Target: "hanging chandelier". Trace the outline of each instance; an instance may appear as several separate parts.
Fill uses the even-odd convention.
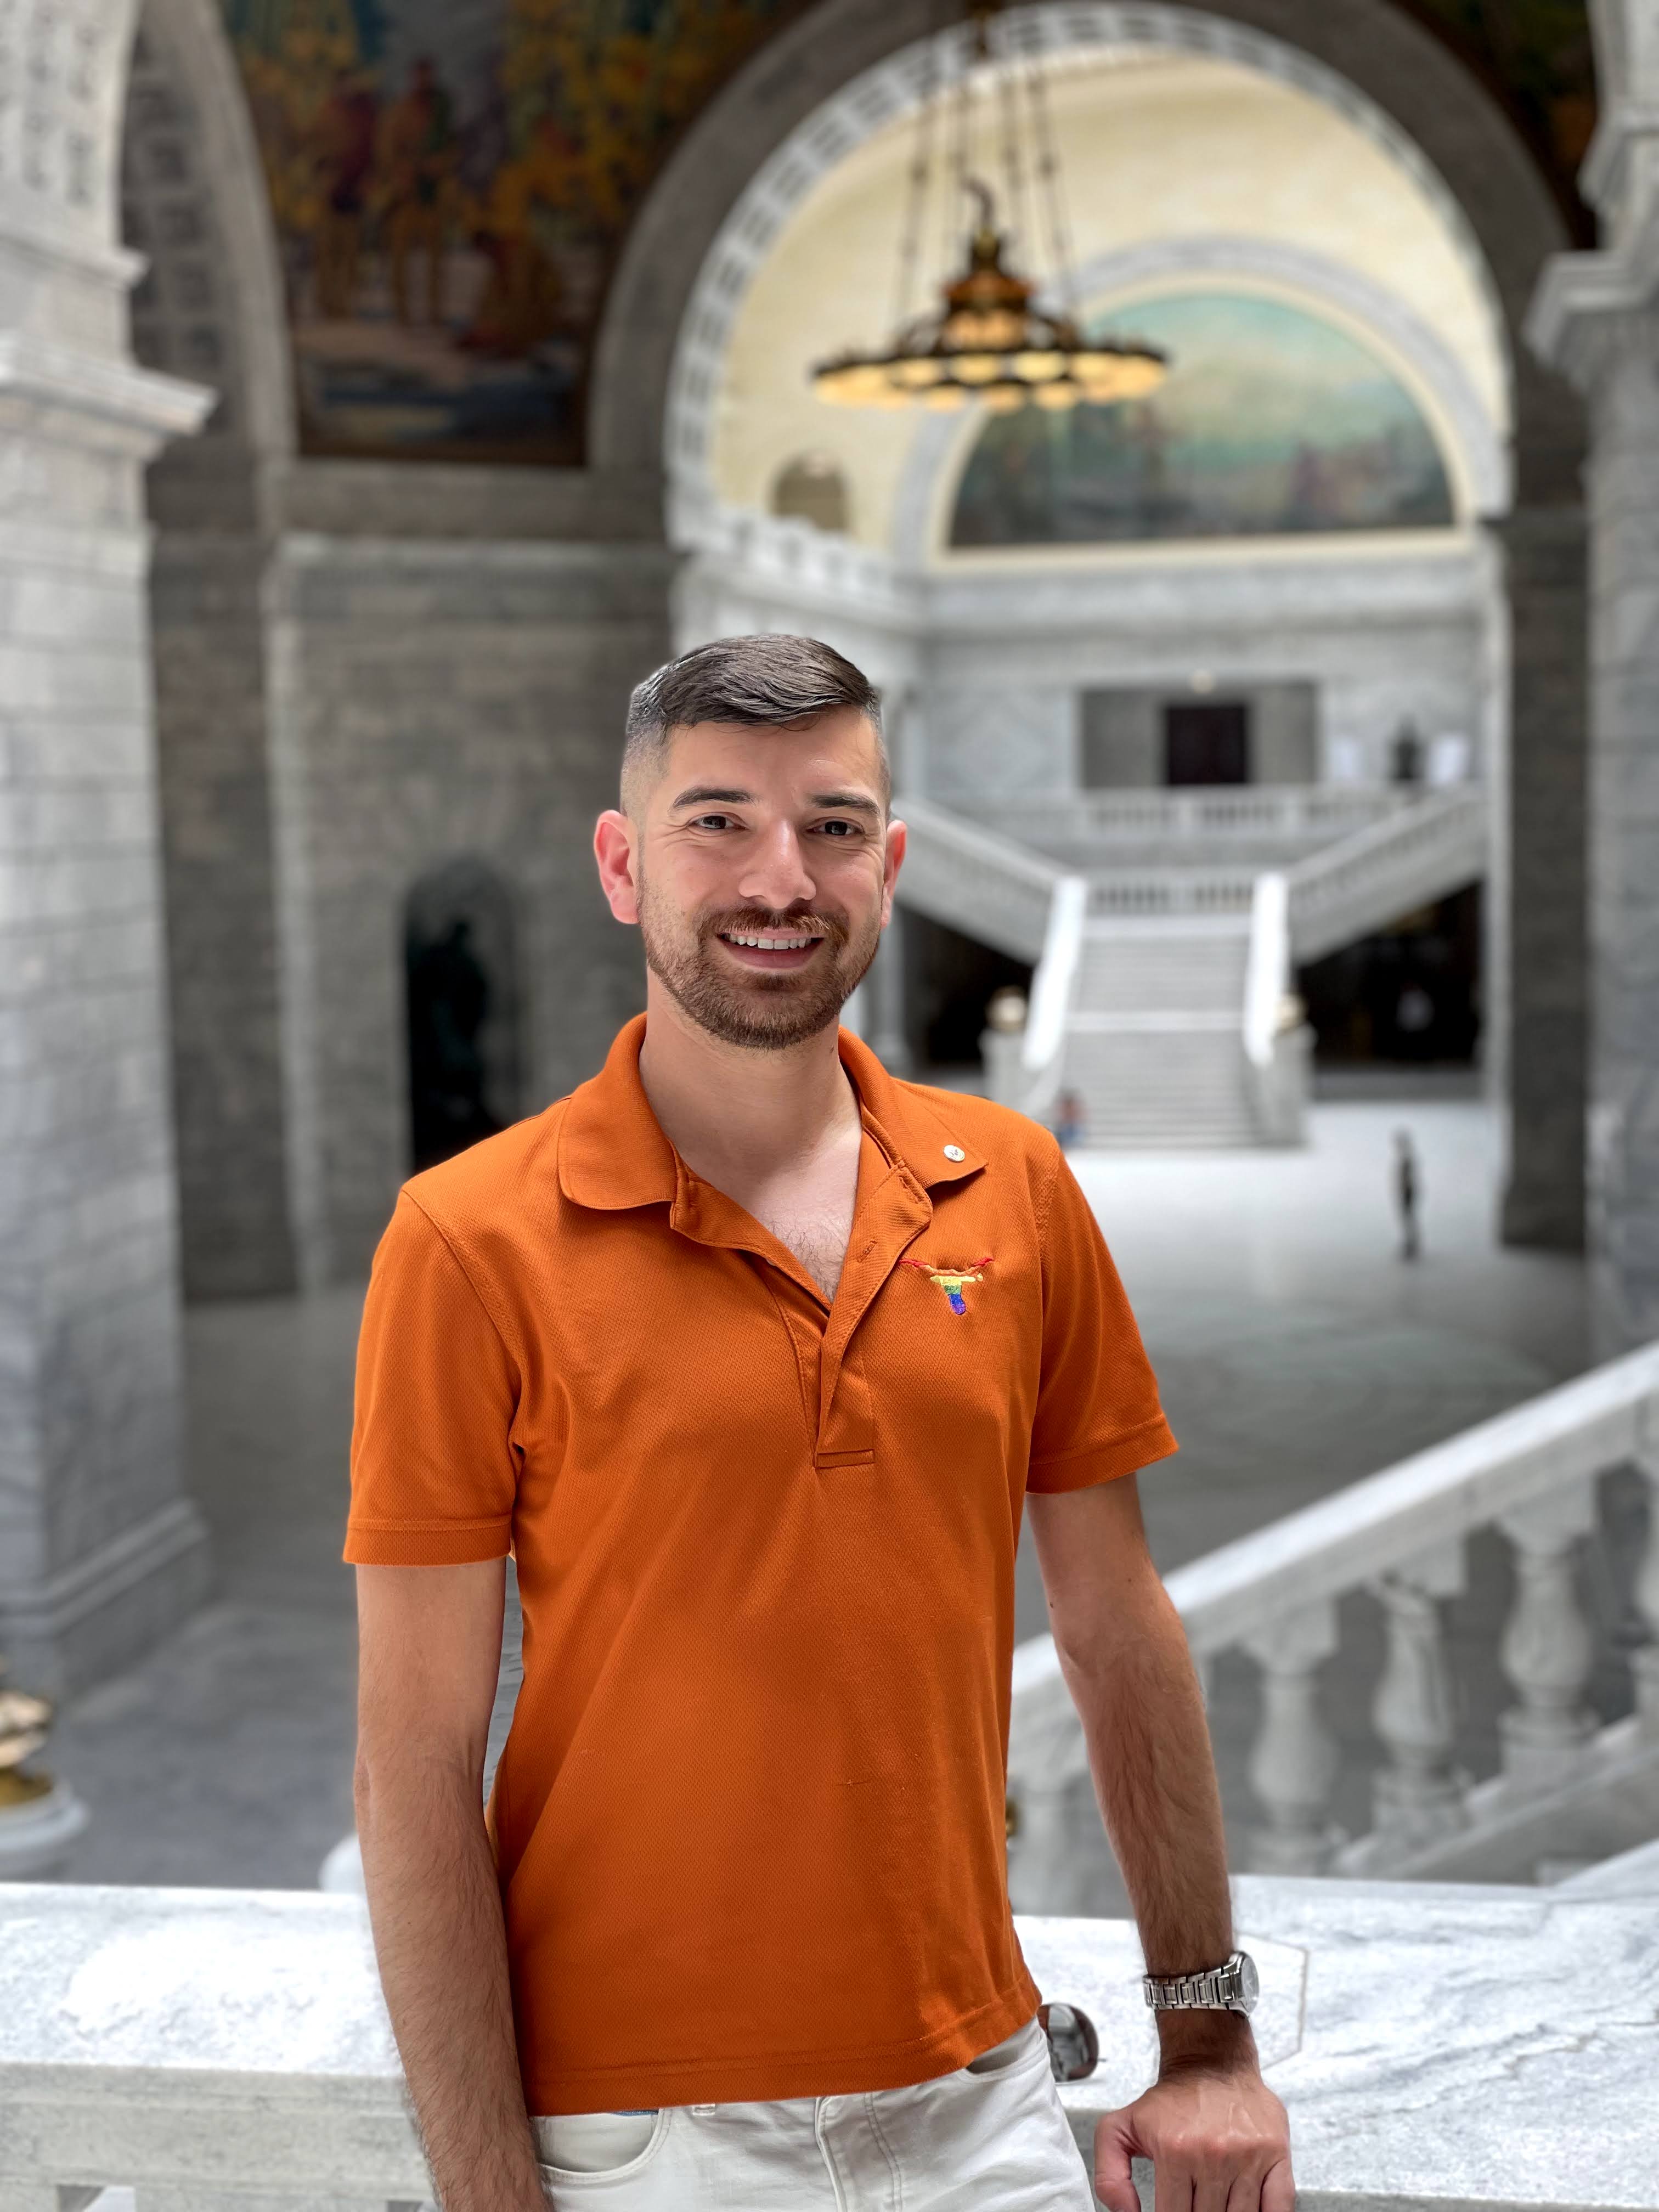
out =
[[[952,138],[942,162],[941,198],[948,226],[968,198],[975,204],[964,267],[942,286],[939,304],[918,316],[911,313],[922,234],[934,185],[936,128],[948,101],[938,83],[924,85],[900,250],[893,339],[882,353],[848,350],[811,369],[811,380],[819,398],[840,406],[950,411],[975,404],[993,411],[1010,411],[1031,403],[1054,410],[1134,398],[1154,390],[1167,373],[1167,356],[1146,343],[1085,336],[1071,304],[1074,285],[1060,169],[1040,63],[1020,71],[1006,38],[994,58],[989,29],[1000,0],[977,0],[970,13],[969,40],[946,123]],[[995,194],[974,166],[977,154],[999,152],[1011,222],[1018,236],[1034,232],[1040,203],[1048,233],[1054,312],[1036,306],[1039,285],[1005,264],[1012,240],[998,228]],[[976,146],[975,76],[992,72],[1000,148]]]

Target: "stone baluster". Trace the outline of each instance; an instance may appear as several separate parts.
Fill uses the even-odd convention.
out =
[[[1462,1589],[1465,1578],[1462,1541],[1433,1548],[1393,1569],[1371,1585],[1383,1608],[1387,1643],[1385,1660],[1372,1706],[1373,1723],[1389,1761],[1375,1777],[1373,1833],[1343,1855],[1344,1871],[1381,1871],[1467,1824],[1466,1779],[1453,1769],[1455,1735],[1453,1695],[1439,1601]]]
[[[1648,1632],[1647,1641],[1631,1655],[1636,1710],[1641,1733],[1646,1742],[1659,1743],[1659,1443],[1638,1453],[1637,1462],[1648,1490],[1648,1532],[1633,1589],[1634,1604]]]
[[[1511,1542],[1516,1574],[1516,1596],[1499,1646],[1504,1670],[1518,1693],[1518,1702],[1499,1717],[1503,1767],[1507,1785],[1518,1795],[1546,1791],[1570,1779],[1581,1765],[1596,1722],[1581,1699],[1595,1660],[1592,1632],[1578,1601],[1573,1554],[1575,1540],[1592,1528],[1595,1514],[1594,1485],[1585,1481],[1541,1496],[1498,1516],[1498,1524]]]
[[[1261,1668],[1263,1708],[1261,1723],[1249,1763],[1249,1780],[1269,1821],[1252,1839],[1249,1864],[1255,1871],[1290,1875],[1314,1874],[1324,1869],[1339,1839],[1328,1818],[1328,1799],[1339,1767],[1339,1749],[1319,1708],[1318,1667],[1338,1646],[1334,1601],[1323,1600],[1288,1611],[1240,1642]]]

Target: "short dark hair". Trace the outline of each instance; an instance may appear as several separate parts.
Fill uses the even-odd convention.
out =
[[[634,689],[627,713],[623,769],[624,798],[641,771],[658,769],[673,730],[711,721],[779,729],[810,722],[837,709],[852,708],[868,719],[875,733],[884,803],[890,798],[890,777],[882,730],[881,693],[854,664],[826,643],[814,638],[782,633],[722,638],[694,648],[656,670]]]

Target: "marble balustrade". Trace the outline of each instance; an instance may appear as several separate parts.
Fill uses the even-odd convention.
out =
[[[193,1892],[0,1885],[0,2212],[86,2212],[109,2189],[102,2212],[384,2212],[427,2203],[430,2186],[407,2113],[360,1899],[304,1893]],[[1614,2212],[1656,2212],[1659,2193],[1659,1894],[1572,1903],[1528,1892],[1245,1877],[1236,1885],[1239,1931],[1259,1962],[1263,1993],[1255,2023],[1266,2075],[1289,2107],[1303,2212],[1450,2203],[1493,2212],[1595,2204]],[[1101,2113],[1132,2099],[1152,2077],[1155,2053],[1133,1928],[1123,1921],[1027,1917],[1020,1938],[1043,1995],[1081,2004],[1097,2023],[1103,2057],[1096,2075],[1061,2092],[1081,2148]]]
[[[1261,1672],[1261,1704],[1249,1775],[1261,1814],[1246,1862],[1261,1872],[1527,1881],[1552,1859],[1589,1860],[1659,1832],[1659,1346],[1651,1346],[1571,1382],[1174,1572],[1167,1582],[1202,1674],[1221,1652],[1243,1650]],[[1080,1732],[1051,1638],[1016,1651],[1010,1768],[1012,1893],[1023,1910],[1100,1909],[1115,1884],[1086,1772]],[[1499,1770],[1476,1783],[1455,1765],[1458,1687],[1446,1628],[1445,1603],[1463,1588],[1469,1537],[1494,1528],[1509,1547],[1514,1588],[1495,1656],[1512,1697],[1498,1721]],[[1334,1826],[1331,1805],[1343,1757],[1321,1698],[1321,1667],[1339,1649],[1339,1600],[1364,1591],[1381,1611],[1383,1656],[1370,1716],[1382,1760],[1374,1777],[1370,1832],[1348,1838]],[[1579,1555],[1601,1507],[1601,1477],[1619,1469],[1636,1469],[1647,1490],[1646,1534],[1637,1541],[1610,1651],[1587,1611]],[[1628,1714],[1603,1726],[1586,1695],[1597,1662],[1627,1671]]]

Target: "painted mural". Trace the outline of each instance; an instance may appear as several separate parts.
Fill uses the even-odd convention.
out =
[[[305,450],[314,453],[567,462],[579,460],[586,368],[601,298],[629,220],[680,126],[789,7],[792,0],[223,0],[269,183],[283,261]]]
[[[957,548],[1196,539],[1443,526],[1455,519],[1449,483],[1434,435],[1413,396],[1382,360],[1346,331],[1308,310],[1275,298],[1214,287],[1147,299],[1102,319],[1097,325],[1154,343],[1171,357],[1171,370],[1158,391],[1143,401],[1055,413],[1032,407],[987,419],[961,477],[950,540]]]

